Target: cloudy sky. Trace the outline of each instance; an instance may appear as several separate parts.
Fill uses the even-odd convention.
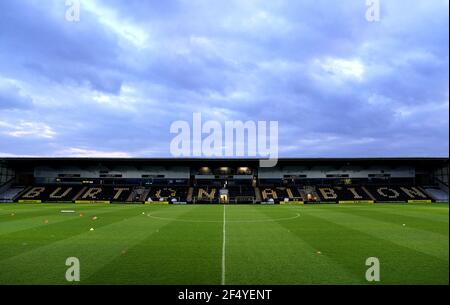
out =
[[[169,133],[170,124],[176,120],[192,121],[192,112],[201,112],[204,120],[279,121],[279,155],[289,157],[448,156],[449,150],[449,40],[449,0],[380,0],[380,22],[366,21],[366,0],[164,0],[80,0],[80,22],[69,22],[66,18],[66,0],[0,0],[0,156],[82,156],[143,157],[170,156],[169,145],[174,135]]]

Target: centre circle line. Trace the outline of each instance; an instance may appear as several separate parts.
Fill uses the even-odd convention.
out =
[[[181,222],[202,223],[221,223],[224,221],[222,220],[194,220],[184,219],[172,218],[166,217],[154,216],[155,213],[151,213],[147,216],[154,219],[162,220],[175,221]],[[229,223],[250,223],[267,222],[271,222],[289,220],[295,219],[301,216],[297,212],[296,215],[291,217],[280,218],[274,219],[266,219],[244,220],[231,220],[227,219],[226,222]]]

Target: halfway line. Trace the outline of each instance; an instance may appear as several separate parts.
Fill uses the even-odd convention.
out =
[[[221,284],[224,285],[225,285],[225,270],[226,272],[225,265],[225,257],[226,239],[226,208],[224,203],[223,216],[223,233],[222,252],[222,277]]]

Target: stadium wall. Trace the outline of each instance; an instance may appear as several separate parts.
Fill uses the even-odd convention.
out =
[[[79,168],[80,167],[69,166],[56,169],[50,167],[40,166],[35,168],[34,173],[35,178],[58,178],[62,176],[77,176],[85,178],[110,178],[141,179],[145,177],[156,177],[170,179],[188,179],[190,176],[190,169],[186,166],[164,168],[166,167],[144,167],[140,169],[130,166],[115,167],[113,168],[97,166],[92,166],[85,169]]]
[[[11,168],[5,164],[4,164],[0,162],[0,187],[5,184],[11,181],[15,176],[15,172],[13,168]]]
[[[393,168],[380,166],[373,166],[366,168],[351,166],[353,167],[342,167],[338,168],[330,166],[314,166],[310,168],[306,167],[286,166],[287,167],[271,168],[261,168],[258,175],[260,179],[282,179],[287,175],[292,175],[303,176],[303,178],[314,179],[323,179],[330,178],[330,176],[343,176],[348,175],[347,178],[369,178],[372,176],[388,176],[392,178],[415,178],[415,168],[412,166],[405,167],[407,166]]]

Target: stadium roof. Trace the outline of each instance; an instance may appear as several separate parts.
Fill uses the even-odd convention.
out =
[[[137,165],[141,166],[146,165],[159,165],[163,166],[178,165],[201,165],[214,164],[221,165],[226,164],[230,165],[237,164],[241,165],[258,166],[260,160],[256,158],[87,158],[61,157],[57,158],[51,157],[6,157],[0,158],[0,162],[15,167],[23,167],[40,165],[63,166],[68,164],[93,165]],[[434,166],[439,165],[448,164],[449,157],[385,157],[381,158],[278,158],[278,165],[311,165],[315,164],[324,165],[367,165],[371,164],[398,165]]]

